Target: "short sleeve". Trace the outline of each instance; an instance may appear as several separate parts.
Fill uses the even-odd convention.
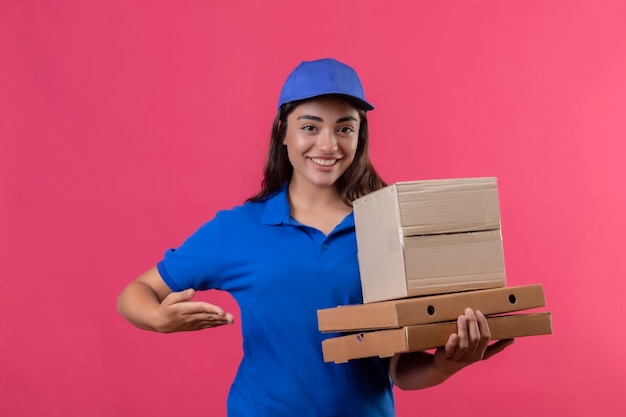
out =
[[[206,223],[190,236],[177,248],[168,249],[165,253],[163,259],[156,265],[161,276],[172,291],[182,291],[189,288],[204,290],[215,288],[219,289],[219,281],[216,273],[217,269],[216,260],[220,259],[219,231],[220,227],[218,218],[214,219]]]

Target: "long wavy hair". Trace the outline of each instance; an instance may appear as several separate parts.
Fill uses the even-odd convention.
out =
[[[353,103],[360,117],[360,123],[357,148],[353,162],[335,184],[345,204],[352,206],[352,202],[356,199],[371,192],[379,189],[387,185],[377,173],[370,159],[369,152],[369,136],[366,112]],[[288,157],[287,148],[283,143],[287,128],[287,118],[292,111],[305,100],[282,104],[273,122],[269,151],[264,170],[264,177],[259,193],[248,199],[248,201],[254,202],[263,200],[281,189],[292,178],[293,168]]]

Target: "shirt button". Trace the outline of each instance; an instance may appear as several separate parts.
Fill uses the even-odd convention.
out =
[[[323,243],[322,246],[323,249],[327,249],[328,248],[328,244],[327,243]]]

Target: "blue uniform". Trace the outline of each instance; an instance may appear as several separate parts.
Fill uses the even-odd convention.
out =
[[[174,292],[192,288],[199,290],[216,289],[227,291],[235,298],[240,308],[244,355],[229,394],[227,414],[231,417],[273,416],[395,416],[392,387],[388,373],[388,361],[375,358],[350,361],[346,364],[323,363],[321,341],[333,335],[319,333],[317,326],[317,309],[362,302],[353,214],[348,215],[328,236],[317,230],[299,223],[291,218],[286,188],[261,202],[244,204],[227,211],[222,211],[192,235],[176,250],[168,250],[157,266],[162,277]]]

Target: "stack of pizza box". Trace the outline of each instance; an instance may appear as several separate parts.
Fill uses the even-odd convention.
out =
[[[468,307],[487,315],[492,340],[514,338],[552,333],[550,312],[518,313],[525,310],[546,306],[543,287],[539,284],[510,287],[506,286],[498,191],[496,178],[463,178],[457,179],[399,182],[355,200],[353,206],[364,304],[339,306],[318,311],[319,331],[344,333],[323,340],[322,347],[325,362],[341,363],[353,359],[376,356],[389,357],[399,353],[427,350],[445,345],[450,335],[457,330],[456,320]]]

